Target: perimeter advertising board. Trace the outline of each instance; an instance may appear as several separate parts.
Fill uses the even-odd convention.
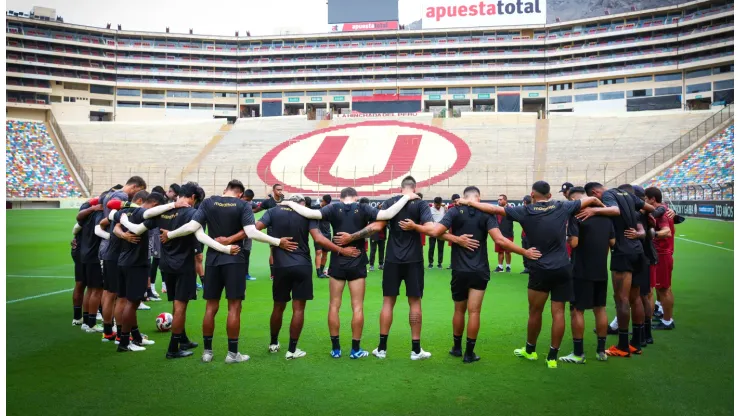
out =
[[[462,28],[502,26],[542,25],[546,23],[546,0],[497,0],[483,1],[461,0],[424,0],[422,8],[422,29]]]

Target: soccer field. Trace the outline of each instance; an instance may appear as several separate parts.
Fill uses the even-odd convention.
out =
[[[331,359],[327,325],[328,281],[314,278],[315,300],[309,302],[299,347],[309,353],[305,359],[285,361],[291,308],[287,309],[280,339],[284,351],[268,354],[270,312],[272,305],[267,246],[254,242],[251,272],[259,280],[247,283],[239,350],[251,356],[250,362],[226,366],[225,301],[217,318],[213,363],[201,363],[203,300],[190,302],[186,332],[200,345],[191,359],[165,360],[169,334],[155,332],[155,315],[172,309],[167,302],[151,302],[152,311],[139,311],[140,328],[158,343],[139,353],[116,354],[114,345],[100,342],[100,335],[84,333],[71,325],[73,273],[69,244],[75,212],[70,210],[6,211],[7,285],[7,414],[207,414],[404,415],[532,415],[536,414],[603,415],[634,413],[649,415],[732,415],[733,390],[733,223],[692,219],[677,227],[674,281],[676,331],[654,334],[656,344],[647,347],[642,356],[598,362],[594,358],[593,316],[587,313],[585,345],[588,363],[582,366],[561,364],[557,370],[548,370],[543,359],[548,350],[550,320],[546,313],[537,349],[542,358],[534,363],[516,358],[511,351],[524,345],[527,317],[526,276],[521,275],[521,258],[514,255],[514,273],[492,275],[482,310],[482,325],[476,348],[482,360],[469,366],[447,354],[452,342],[451,321],[453,306],[449,290],[450,270],[427,270],[424,303],[422,347],[433,354],[429,361],[413,362],[409,360],[411,346],[407,304],[400,297],[388,343],[388,359],[381,361],[371,356],[362,360],[349,360],[351,310],[348,291],[343,302],[341,340],[345,355],[339,360]],[[370,351],[377,345],[382,271],[368,272],[363,347]],[[560,356],[570,353],[572,344],[568,322]],[[608,346],[616,342],[616,337],[609,337]],[[450,261],[447,247],[445,265]]]

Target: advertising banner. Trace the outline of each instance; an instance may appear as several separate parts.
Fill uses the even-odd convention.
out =
[[[707,218],[727,220],[734,220],[734,201],[672,201],[668,204],[677,214],[686,217],[692,217]]]
[[[399,30],[399,25],[397,21],[377,21],[373,22],[361,22],[337,24],[329,24],[329,32],[351,32],[372,31],[395,30]]]
[[[423,0],[422,13],[422,29],[463,28],[516,25],[542,25],[546,23],[546,0],[498,0],[494,1],[456,0]]]

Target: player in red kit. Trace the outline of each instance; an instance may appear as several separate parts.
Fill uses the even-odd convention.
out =
[[[658,264],[653,266],[654,273],[651,273],[651,277],[654,277],[655,287],[659,295],[663,308],[663,318],[651,329],[658,330],[671,330],[675,329],[675,325],[673,321],[673,313],[674,299],[671,287],[673,264],[674,242],[675,229],[674,228],[674,220],[667,215],[664,215],[656,219],[656,233],[654,243],[658,256]],[[662,193],[658,188],[650,187],[645,190],[646,201],[653,206],[662,206]]]

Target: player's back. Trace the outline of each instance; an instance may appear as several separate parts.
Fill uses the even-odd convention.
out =
[[[457,244],[452,244],[452,253],[451,268],[456,271],[472,272],[473,271],[488,271],[490,268],[488,258],[488,231],[493,228],[497,228],[497,221],[495,216],[480,211],[472,207],[460,206],[456,206],[449,209],[441,223],[455,236],[470,235],[472,239],[479,241],[480,245],[477,249],[472,251]]]
[[[273,251],[274,261],[274,267],[290,267],[300,265],[311,265],[311,258],[309,253],[308,236],[311,228],[318,228],[318,221],[306,219],[289,207],[285,206],[278,206],[266,212],[259,221],[268,226],[270,230],[268,234],[273,237],[279,238],[290,237],[292,241],[298,244],[298,247],[292,252],[281,249],[277,249]]]
[[[572,252],[572,262],[574,266],[574,275],[576,278],[588,275],[597,280],[607,280],[607,259],[610,247],[609,239],[614,238],[614,230],[612,222],[608,217],[600,216],[595,216],[583,221],[575,220],[578,228],[578,245]]]
[[[643,248],[641,242],[636,239],[629,239],[624,236],[624,231],[630,228],[636,229],[638,220],[638,212],[642,207],[642,201],[633,195],[624,191],[617,189],[611,189],[604,192],[602,198],[602,202],[608,207],[619,206],[620,215],[610,217],[613,223],[616,237],[616,243],[613,251],[620,254],[639,254],[643,252]]]
[[[198,221],[204,228],[207,224],[207,232],[210,237],[214,239],[221,237],[228,237],[238,233],[245,225],[254,224],[254,217],[251,207],[244,201],[236,197],[222,196],[211,196],[203,201],[200,205],[198,210],[193,217],[193,220]],[[206,258],[207,265],[218,265],[232,263],[245,263],[244,253],[240,252],[236,255],[225,254],[209,248]]]
[[[347,204],[340,202],[321,207],[322,219],[330,221],[334,235],[341,233],[353,234],[361,230],[371,222],[376,220],[378,210],[366,204],[360,204],[356,202]],[[367,257],[365,251],[365,241],[361,239],[353,242],[349,244],[362,252],[361,256],[355,258],[351,257],[338,256],[336,253],[332,253],[332,267],[337,261],[337,266],[344,268],[353,268],[364,267],[367,263]]]
[[[175,272],[182,268],[185,264],[192,266],[194,259],[197,240],[193,234],[170,240],[168,243],[161,246],[161,252],[160,267],[167,272]],[[154,219],[156,226],[153,230],[163,229],[170,230],[174,230],[190,222],[197,211],[196,209],[188,207],[183,207],[171,210]]]
[[[142,239],[136,244],[123,240],[121,246],[118,262],[119,266],[145,266],[149,264],[148,247],[146,240]],[[144,223],[148,228],[153,227],[153,221],[149,220],[145,221],[143,216],[145,208],[136,208],[123,210],[116,213],[115,221],[120,223],[120,216],[125,213],[131,223]],[[124,227],[122,227],[124,232],[129,231]]]
[[[410,219],[417,224],[422,224],[434,221],[428,204],[420,200],[413,200],[406,203],[406,205],[388,222],[389,234],[386,250],[385,262],[390,263],[407,263],[423,261],[423,257],[421,239],[420,235],[415,231],[407,231],[402,229],[399,224],[402,221]],[[381,209],[388,209],[401,199],[402,196],[397,195],[384,202]]]

